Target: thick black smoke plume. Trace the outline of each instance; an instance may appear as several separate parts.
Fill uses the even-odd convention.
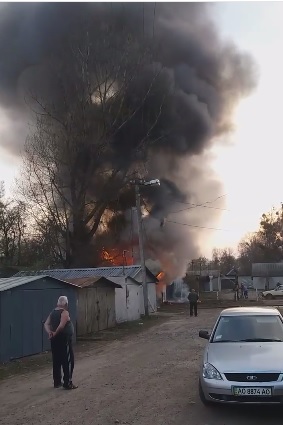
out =
[[[155,142],[140,159],[147,162],[148,178],[159,178],[162,183],[160,189],[149,188],[143,195],[150,211],[144,223],[146,234],[147,258],[158,259],[171,278],[183,273],[188,257],[198,254],[200,241],[205,244],[205,232],[171,222],[187,223],[197,226],[212,227],[218,216],[217,210],[205,208],[189,208],[188,203],[206,202],[217,198],[221,194],[221,185],[213,174],[209,164],[209,149],[214,142],[232,129],[232,113],[241,98],[248,95],[255,86],[254,64],[249,56],[240,52],[232,43],[224,43],[209,16],[214,10],[210,5],[191,3],[114,4],[84,3],[1,3],[0,10],[0,106],[6,125],[4,129],[0,128],[0,143],[15,155],[23,145],[23,125],[26,129],[28,114],[23,98],[26,88],[33,88],[45,95],[56,96],[56,90],[46,70],[45,64],[60,52],[73,34],[83,33],[87,27],[91,43],[104,43],[100,38],[106,26],[111,26],[113,34],[113,54],[115,54],[115,43],[130,35],[134,37],[135,43],[150,45],[151,65],[144,68],[129,88],[127,102],[132,105],[156,73],[160,72],[159,79],[141,114],[136,114],[126,128],[118,133],[113,143],[114,155],[110,161],[130,164],[138,159],[131,156],[132,146],[142,135],[144,114],[151,115],[162,102],[163,108],[152,136]],[[129,237],[130,228],[128,212],[125,217],[126,229],[119,230],[119,239],[122,245]],[[72,68],[72,63],[61,70],[69,79]],[[121,208],[122,216],[128,209],[128,204]],[[95,188],[90,187],[90,192],[96,196]],[[214,205],[220,208],[223,204],[223,200]]]

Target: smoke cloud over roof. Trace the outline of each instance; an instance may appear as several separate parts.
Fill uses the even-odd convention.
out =
[[[28,131],[29,112],[24,100],[26,88],[35,88],[45,93],[54,90],[44,64],[55,54],[75,31],[83,31],[85,25],[93,29],[90,33],[91,41],[97,42],[102,27],[110,23],[118,35],[122,27],[127,29],[127,34],[134,34],[136,41],[152,43],[152,66],[144,70],[131,88],[131,102],[158,69],[162,69],[160,87],[156,89],[152,103],[164,95],[164,86],[169,94],[166,99],[166,105],[154,132],[156,142],[148,151],[146,157],[149,178],[159,178],[162,182],[161,188],[150,188],[143,194],[149,202],[151,214],[145,218],[144,223],[148,237],[147,258],[157,259],[172,278],[183,273],[188,257],[199,254],[199,242],[205,235],[196,229],[173,223],[173,221],[211,228],[216,222],[220,211],[206,208],[189,208],[191,203],[211,201],[222,195],[222,186],[211,170],[209,149],[215,141],[232,129],[233,113],[235,107],[242,98],[250,94],[256,84],[255,64],[249,55],[239,51],[235,45],[223,41],[210,16],[213,12],[213,5],[198,3],[126,3],[122,4],[78,3],[2,3],[0,7],[0,85],[0,144],[13,154],[18,155]],[[131,162],[128,144],[133,143],[140,129],[140,116],[138,115],[127,128],[127,134],[122,132],[116,137],[116,160]],[[128,239],[128,228],[121,233],[121,241]],[[224,206],[222,198],[215,206]],[[164,217],[168,217],[164,225],[159,226]]]

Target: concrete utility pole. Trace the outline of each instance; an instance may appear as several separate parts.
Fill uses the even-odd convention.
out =
[[[137,214],[138,230],[139,244],[140,258],[142,273],[142,281],[144,301],[145,316],[149,316],[148,297],[148,288],[146,278],[146,270],[144,252],[143,234],[142,229],[142,219],[141,208],[140,195],[139,186],[145,186],[149,185],[151,186],[156,185],[160,185],[160,181],[156,179],[157,180],[152,180],[147,182],[140,179],[132,181],[130,182],[135,185],[136,205]]]
[[[140,258],[142,273],[142,283],[143,287],[144,303],[145,316],[149,316],[148,299],[148,290],[146,278],[146,270],[144,252],[143,238],[142,227],[142,220],[141,207],[140,198],[139,185],[137,184],[135,185],[136,203],[137,214],[138,230],[139,244]]]

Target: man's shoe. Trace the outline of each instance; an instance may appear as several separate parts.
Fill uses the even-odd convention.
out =
[[[63,388],[66,390],[71,390],[76,389],[79,387],[73,384],[74,383],[70,383],[67,385],[63,385]]]
[[[62,387],[62,383],[58,383],[60,384],[54,384],[54,388],[61,388]]]

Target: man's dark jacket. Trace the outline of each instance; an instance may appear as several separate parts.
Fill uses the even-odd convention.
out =
[[[195,292],[190,292],[188,296],[188,298],[189,302],[193,303],[197,303],[197,302],[199,298],[198,294]]]

